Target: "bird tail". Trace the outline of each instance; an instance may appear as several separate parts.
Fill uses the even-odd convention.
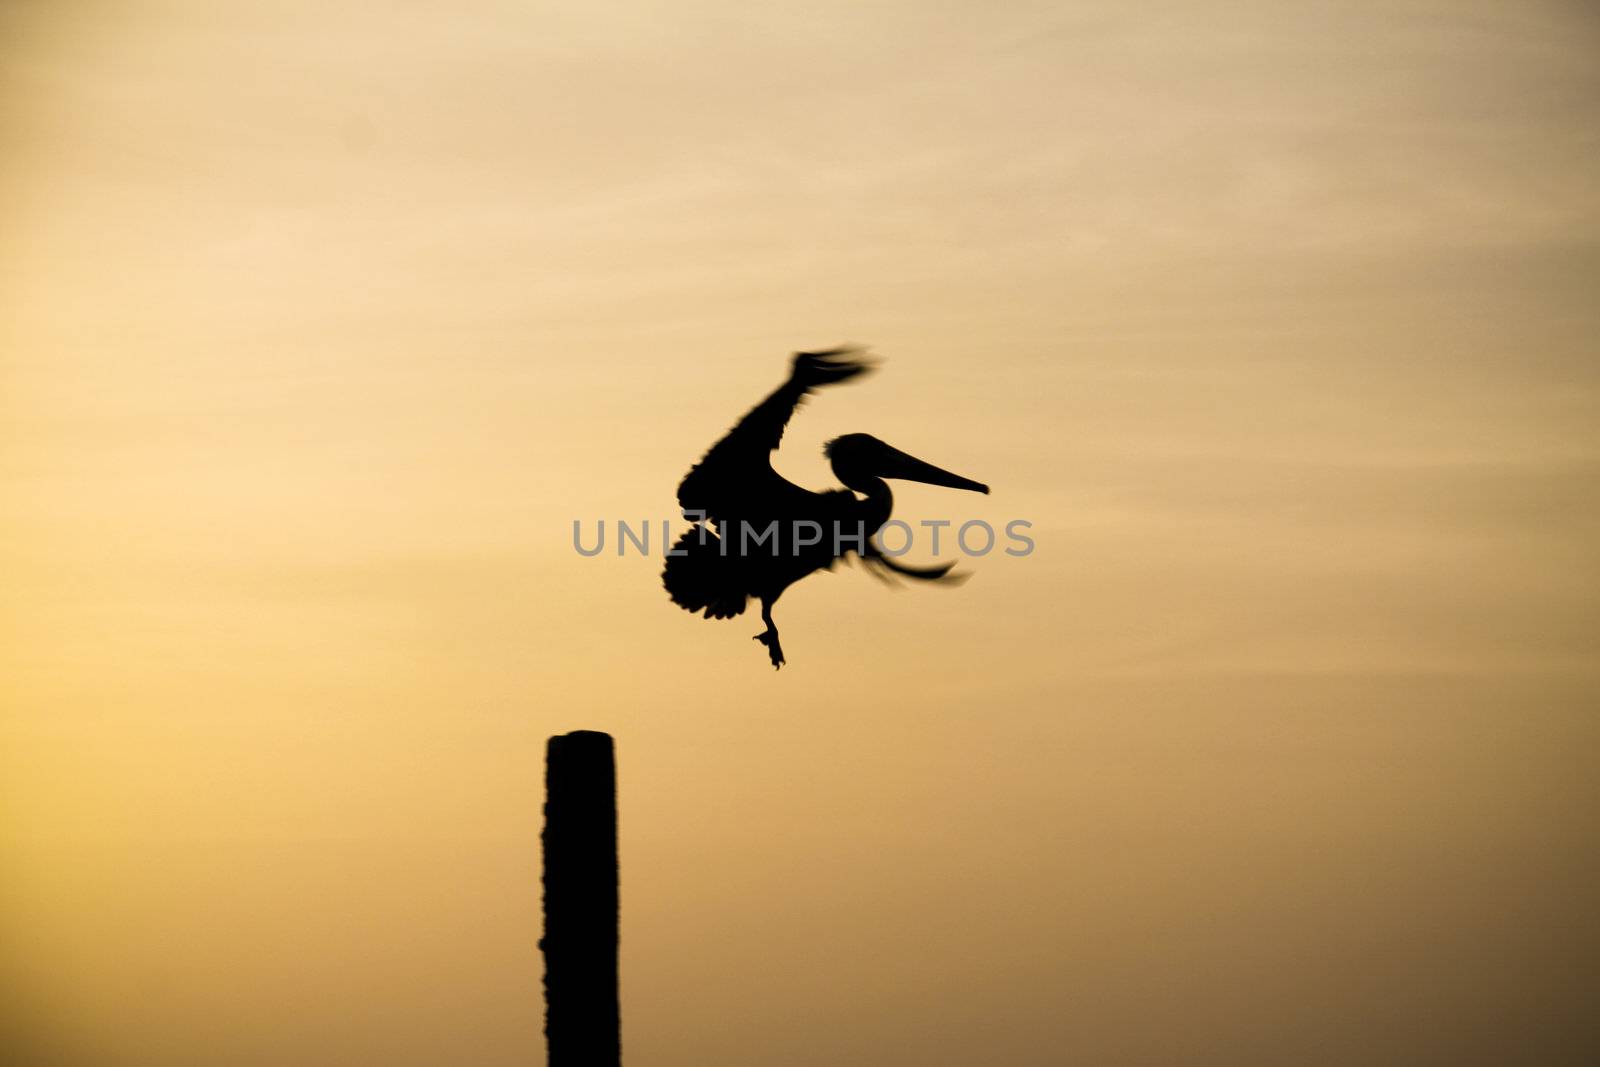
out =
[[[744,613],[748,596],[739,579],[737,557],[723,555],[721,541],[712,529],[695,524],[681,536],[668,554],[662,576],[664,586],[673,602],[691,612],[702,612],[705,618],[731,618]]]

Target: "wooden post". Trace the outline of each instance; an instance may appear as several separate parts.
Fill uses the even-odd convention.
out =
[[[576,731],[549,738],[547,750],[545,823],[543,834],[544,935],[539,944],[545,958],[546,1033],[549,1067],[620,1067],[620,1020],[618,990],[619,911],[615,761],[612,736],[596,731]]]

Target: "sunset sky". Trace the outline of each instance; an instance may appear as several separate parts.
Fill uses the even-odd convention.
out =
[[[885,1067],[1593,1064],[1600,731],[1600,11],[1583,1],[958,0],[554,2],[0,0],[0,1044],[28,1067],[500,1067],[543,1062],[538,843],[545,738],[577,728],[616,736],[621,781],[623,1059],[636,1067]],[[870,343],[882,371],[819,396],[794,419],[776,466],[809,487],[832,485],[821,443],[860,430],[994,488],[991,496],[897,485],[900,516],[1032,522],[1033,555],[970,560],[962,587],[887,589],[854,566],[804,580],[777,607],[789,666],[775,674],[751,639],[760,620],[702,621],[668,602],[658,557],[576,554],[571,523],[675,518],[673,488],[708,445],[784,376],[791,351]]]

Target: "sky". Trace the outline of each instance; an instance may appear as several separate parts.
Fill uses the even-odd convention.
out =
[[[635,1066],[1582,1064],[1600,1055],[1593,1018],[1600,489],[1600,14],[1582,2],[818,2],[773,9],[718,0],[610,3],[4,2],[0,14],[0,978],[4,1044],[26,1065],[524,1064],[542,1057],[538,847],[545,739],[576,728],[612,732],[620,765],[623,1056]],[[676,609],[659,586],[660,554],[579,556],[571,526],[673,519],[676,481],[730,423],[781,381],[793,350],[870,343],[882,369],[806,405],[774,463],[802,485],[832,485],[821,443],[861,431],[994,487],[990,497],[897,485],[897,516],[1031,522],[1032,554],[968,559],[960,588],[887,588],[850,566],[800,582],[776,608],[789,665],[773,673],[749,616],[711,623]]]

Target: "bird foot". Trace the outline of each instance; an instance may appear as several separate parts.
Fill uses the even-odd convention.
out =
[[[776,630],[770,629],[760,634],[754,635],[753,639],[765,645],[768,649],[770,660],[775,669],[781,668],[786,662],[783,655]]]

